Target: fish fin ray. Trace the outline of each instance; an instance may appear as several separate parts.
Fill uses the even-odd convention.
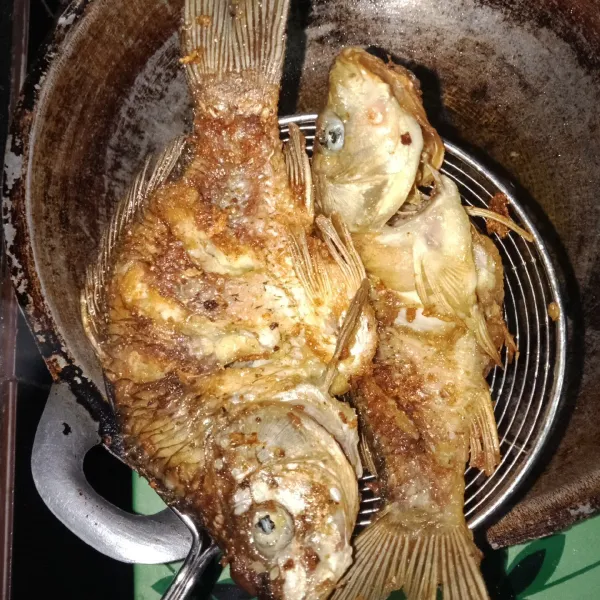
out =
[[[373,475],[377,475],[378,471],[376,465],[373,454],[366,438],[364,431],[361,431],[359,438],[359,452],[361,461],[363,468]]]
[[[103,356],[100,343],[106,311],[106,288],[114,251],[127,227],[142,215],[147,200],[152,193],[168,179],[179,160],[185,146],[185,137],[181,136],[173,140],[155,159],[148,157],[122,200],[117,204],[101,239],[97,260],[86,269],[84,285],[80,299],[83,327],[98,356]]]
[[[200,85],[203,76],[251,70],[262,75],[266,83],[277,84],[280,79],[285,47],[285,29],[289,0],[264,0],[260,3],[253,0],[240,0],[234,4],[226,0],[185,0],[184,23],[181,34],[182,53],[188,79],[192,85]]]
[[[344,222],[335,213],[329,218],[319,215],[316,220],[317,227],[318,227],[328,248],[330,253],[340,268],[345,280],[349,293],[354,293],[362,283],[366,276],[366,273],[361,259],[354,245],[350,232]]]
[[[329,280],[327,268],[322,267],[320,257],[311,253],[307,241],[305,232],[301,230],[289,234],[290,245],[295,271],[306,293],[313,304],[316,304],[320,298],[329,298],[331,293],[331,284]]]
[[[309,158],[306,152],[306,146],[305,137],[296,123],[290,123],[289,128],[289,141],[284,147],[284,155],[289,182],[292,188],[302,200],[302,203],[311,221],[314,219],[314,206],[313,189]]]
[[[347,311],[337,338],[336,346],[332,357],[327,366],[324,378],[323,390],[329,390],[337,372],[337,368],[343,351],[348,346],[360,319],[364,306],[368,299],[370,287],[369,281],[365,278],[359,287],[354,296]]]
[[[480,553],[473,542],[469,531],[464,523],[449,525],[425,527],[419,531],[402,522],[395,510],[388,510],[358,536],[354,543],[354,562],[338,585],[332,596],[332,600],[385,600],[392,591],[402,589],[409,600],[436,600],[438,584],[442,586],[444,597],[453,600],[488,600],[488,595],[478,566]],[[375,562],[373,556],[379,557]]]
[[[489,355],[496,365],[502,368],[503,366],[499,352],[492,339],[485,319],[479,307],[477,305],[472,309],[470,317],[466,320],[466,324],[473,333],[474,334],[478,344],[485,353]]]
[[[469,428],[470,450],[470,465],[483,471],[490,476],[500,461],[500,448],[497,428],[490,395],[488,391],[475,393],[473,401],[469,408],[471,413],[471,420]]]

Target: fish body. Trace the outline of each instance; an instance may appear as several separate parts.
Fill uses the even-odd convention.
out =
[[[503,343],[511,341],[502,317],[503,273],[499,255],[490,239],[474,230],[462,205],[456,184],[438,172],[444,152],[424,151],[419,139],[437,140],[424,120],[418,94],[418,109],[399,102],[398,88],[404,87],[404,95],[416,89],[400,67],[387,65],[359,49],[345,49],[330,72],[329,102],[319,119],[313,169],[321,210],[338,209],[353,233],[353,239],[372,284],[371,295],[378,323],[379,344],[371,373],[353,380],[352,396],[366,445],[363,450],[368,466],[376,471],[385,505],[374,521],[355,540],[355,561],[332,598],[382,600],[394,589],[403,589],[410,600],[435,599],[438,585],[442,584],[444,597],[456,600],[488,598],[478,567],[480,556],[463,517],[465,462],[490,474],[500,460],[498,437],[488,385],[484,376],[499,359],[498,351]],[[402,107],[401,129],[417,122],[424,135],[409,135],[415,144],[413,160],[406,161],[405,172],[393,174],[405,182],[385,203],[391,208],[383,210],[377,200],[382,188],[369,183],[376,177],[390,178],[384,152],[363,166],[356,162],[355,182],[346,182],[346,191],[338,187],[338,167],[356,160],[354,146],[332,148],[324,134],[333,113],[347,131],[360,127],[357,137],[372,137],[374,122],[366,123],[364,116],[374,111],[391,114],[378,100],[385,95],[387,102]],[[357,69],[366,91],[374,81],[378,90],[375,108],[369,104],[374,95],[368,91],[353,96],[347,91],[356,89]],[[429,176],[431,188],[426,194],[417,187]],[[354,99],[340,108],[339,97]],[[345,195],[351,205],[347,211],[341,198]],[[387,125],[387,132],[398,130],[394,124]],[[364,171],[366,185],[359,185]]]
[[[349,378],[368,371],[376,342],[374,319],[357,299],[365,273],[347,234],[343,240],[322,221],[322,237],[314,235],[310,173],[299,128],[290,128],[291,140],[284,152],[279,141],[277,106],[287,4],[286,0],[239,1],[232,11],[225,0],[188,0],[185,4],[184,61],[195,104],[194,132],[188,140],[177,140],[153,163],[148,163],[117,210],[102,241],[99,261],[90,268],[81,303],[84,325],[106,372],[128,459],[170,503],[196,518],[222,549],[236,581],[261,598],[326,598],[351,561],[350,539],[358,508],[357,476],[361,473],[356,417],[352,409],[331,395],[347,391]]]

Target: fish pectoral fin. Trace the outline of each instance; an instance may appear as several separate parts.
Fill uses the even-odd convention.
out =
[[[229,72],[253,71],[257,74],[261,74],[265,83],[279,84],[284,54],[285,38],[284,34],[289,0],[264,0],[259,3],[254,0],[239,0],[234,3],[224,0],[185,0],[184,23],[181,34],[182,57],[181,61],[185,66],[187,75],[192,87],[200,85],[204,77]]]
[[[87,268],[84,285],[81,296],[81,310],[84,329],[97,354],[102,357],[100,341],[105,325],[107,284],[109,280],[114,251],[126,230],[132,222],[142,216],[146,202],[153,192],[168,179],[179,160],[185,146],[185,137],[177,137],[157,157],[148,157],[142,169],[137,175],[127,193],[117,205],[101,239],[97,260]]]
[[[473,400],[469,407],[470,417],[469,431],[470,453],[470,465],[481,470],[487,475],[491,475],[501,459],[497,427],[489,392],[481,390],[474,393]]]
[[[464,291],[468,289],[469,277],[472,273],[467,266],[457,262],[451,263],[444,257],[439,258],[431,256],[424,268],[425,277],[431,288],[437,304],[447,312],[463,319],[469,312],[470,304],[476,300],[474,292],[470,293]]]
[[[313,189],[309,158],[306,152],[306,145],[305,138],[298,125],[294,123],[289,123],[289,141],[284,147],[284,155],[289,182],[293,192],[299,200],[306,211],[311,223],[314,219],[314,208]]]
[[[363,308],[368,299],[370,287],[369,281],[365,278],[359,287],[350,304],[345,316],[338,336],[334,353],[327,367],[324,378],[322,389],[328,392],[337,374],[337,369],[343,352],[350,343],[362,313]]]
[[[359,255],[354,245],[350,232],[342,219],[337,214],[332,214],[330,218],[319,215],[316,220],[316,224],[320,231],[331,255],[334,259],[342,272],[346,289],[349,294],[354,294],[362,284],[366,276],[365,268]]]
[[[485,600],[489,598],[479,567],[481,554],[473,542],[472,537],[465,523],[458,523],[454,526],[437,524],[419,528],[403,523],[400,516],[393,506],[356,538],[353,564],[343,578],[332,596],[332,600],[385,600],[392,591],[402,589],[409,600],[436,600],[438,584],[442,586],[444,600]]]

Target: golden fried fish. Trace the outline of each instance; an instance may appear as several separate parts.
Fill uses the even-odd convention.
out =
[[[503,271],[500,256],[490,239],[474,230],[454,182],[437,172],[443,160],[442,142],[426,120],[416,79],[400,66],[387,64],[359,49],[349,47],[340,54],[330,72],[328,105],[319,117],[313,169],[320,208],[327,215],[336,210],[349,229],[372,284],[371,295],[378,322],[380,341],[372,373],[354,378],[352,395],[365,441],[365,465],[378,474],[385,505],[372,524],[359,535],[355,543],[355,561],[332,597],[336,600],[383,600],[392,590],[403,589],[410,600],[435,599],[438,585],[442,585],[444,599],[460,600],[488,598],[478,566],[481,557],[463,516],[465,461],[490,474],[500,460],[499,442],[486,375],[491,365],[499,362],[499,347],[513,343],[502,317]]]
[[[188,140],[176,140],[154,163],[148,162],[114,215],[101,244],[100,259],[90,268],[82,300],[83,321],[110,383],[128,461],[149,478],[166,500],[197,519],[222,549],[234,578],[250,592],[264,598],[302,599],[327,597],[352,560],[350,540],[358,508],[357,476],[361,474],[356,416],[351,408],[330,395],[347,391],[349,378],[367,373],[376,348],[376,329],[372,311],[364,305],[368,293],[364,269],[347,233],[339,237],[327,219],[318,219],[321,238],[315,234],[310,172],[302,135],[297,127],[290,126],[290,142],[283,151],[279,138],[277,107],[288,0],[241,0],[231,5],[225,0],[186,0],[182,58],[195,103],[194,131]]]

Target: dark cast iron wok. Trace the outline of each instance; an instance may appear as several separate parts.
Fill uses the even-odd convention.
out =
[[[280,114],[313,113],[325,102],[328,66],[342,45],[359,45],[408,65],[421,79],[427,113],[442,135],[514,182],[557,267],[568,319],[568,360],[564,407],[546,457],[505,516],[487,530],[488,539],[495,546],[503,546],[552,533],[600,509],[600,434],[596,419],[600,384],[597,355],[600,350],[598,302],[600,267],[597,237],[600,204],[596,199],[600,184],[600,8],[596,0],[317,0],[293,2]],[[60,18],[54,37],[28,80],[8,140],[3,189],[3,220],[16,292],[53,377],[64,382],[98,422],[105,443],[118,455],[119,439],[110,409],[104,398],[101,370],[83,333],[79,314],[79,294],[86,265],[94,258],[101,233],[113,206],[146,156],[190,126],[190,102],[178,57],[177,34],[183,0],[76,0]]]

